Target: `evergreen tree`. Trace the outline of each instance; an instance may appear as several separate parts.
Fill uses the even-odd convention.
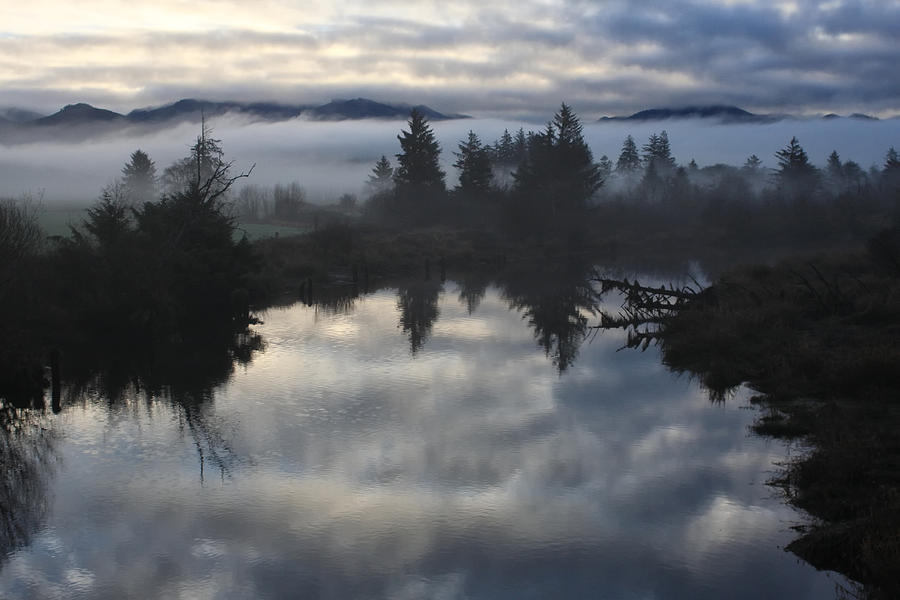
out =
[[[652,133],[649,138],[647,143],[642,148],[642,160],[645,166],[649,166],[653,161],[659,145],[659,137],[657,133]]]
[[[885,172],[894,171],[900,170],[900,156],[893,146],[889,148],[886,154],[884,169]]]
[[[493,154],[492,158],[494,164],[502,168],[513,168],[517,165],[516,146],[512,136],[506,128],[500,139],[495,142],[493,146]]]
[[[775,154],[779,165],[779,172],[784,176],[788,176],[810,172],[814,168],[809,162],[807,154],[800,144],[796,137],[793,137],[787,146]]]
[[[561,108],[555,116],[553,124],[556,130],[556,143],[554,161],[557,167],[564,193],[572,195],[565,202],[576,208],[581,208],[601,186],[603,182],[598,166],[593,161],[592,153],[583,137],[583,128],[578,118],[568,105],[562,103]]]
[[[127,195],[132,203],[141,204],[155,199],[157,192],[157,174],[155,164],[146,153],[138,149],[131,154],[130,160],[122,169],[123,176],[122,181],[127,191]]]
[[[604,180],[608,179],[611,174],[613,170],[613,165],[609,158],[605,154],[597,161],[598,169],[602,179]]]
[[[84,229],[93,236],[97,243],[102,247],[109,247],[115,245],[129,231],[130,227],[127,208],[116,186],[107,186],[101,193],[99,201],[93,206],[87,210],[87,215],[83,222]]]
[[[676,166],[676,162],[671,152],[669,138],[666,130],[663,130],[659,136],[659,144],[656,156],[663,166],[673,168]]]
[[[843,165],[838,153],[834,149],[827,159],[826,170],[830,176],[839,176],[842,170]]]
[[[386,156],[382,155],[380,159],[375,165],[368,179],[367,186],[373,195],[383,193],[389,191],[393,185],[393,180],[394,170]]]
[[[469,131],[467,141],[459,143],[459,152],[453,152],[457,159],[453,166],[459,170],[459,183],[456,190],[467,195],[478,195],[486,193],[490,188],[492,177],[491,161],[487,150],[473,131]]]
[[[860,193],[866,182],[866,174],[859,164],[852,160],[848,160],[843,164],[844,179],[846,187],[846,191]]]
[[[818,171],[809,161],[806,153],[795,136],[792,138],[788,145],[775,154],[779,164],[779,168],[775,175],[776,180],[783,192],[793,197],[808,196],[815,190],[818,182]]]
[[[651,134],[648,142],[643,148],[643,162],[648,167],[652,162],[658,171],[668,171],[674,169],[675,165],[675,161],[671,154],[670,145],[667,132],[664,130],[659,134]]]
[[[568,105],[564,103],[543,132],[534,134],[529,144],[527,156],[515,174],[516,188],[520,195],[529,197],[538,204],[531,207],[539,213],[545,207],[549,208],[552,214],[562,211],[579,210],[584,208],[590,198],[603,183],[598,166],[593,161],[592,152],[583,138],[580,121]]]
[[[524,128],[519,128],[514,141],[514,164],[518,165],[525,160],[527,154],[528,144],[527,137]]]
[[[402,152],[396,155],[398,165],[394,172],[394,180],[397,186],[406,190],[441,192],[445,191],[444,172],[439,166],[440,147],[432,130],[429,126],[425,117],[418,109],[413,109],[408,122],[409,131],[403,131],[397,136],[400,143]]]
[[[889,191],[900,187],[900,156],[893,146],[886,152],[884,167],[881,174],[882,180]]]
[[[507,129],[491,148],[490,157],[492,163],[493,181],[494,185],[500,188],[507,188],[512,181],[512,173],[521,161],[521,157],[518,148],[518,143],[509,132]],[[524,144],[524,130],[522,134]]]
[[[757,155],[751,154],[747,159],[744,164],[742,168],[747,171],[753,174],[757,173],[762,167],[762,162]]]
[[[634,138],[629,134],[623,142],[622,149],[617,161],[616,168],[616,172],[621,174],[628,175],[632,174],[639,170],[641,166],[641,162]]]
[[[826,173],[828,180],[828,184],[832,187],[832,191],[836,193],[840,193],[844,191],[846,187],[845,182],[845,176],[844,167],[840,158],[837,152],[833,150],[827,159],[826,168]]]

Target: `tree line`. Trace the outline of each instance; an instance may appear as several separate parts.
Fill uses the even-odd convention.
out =
[[[896,200],[900,177],[900,162],[893,146],[887,151],[883,166],[864,170],[855,160],[844,160],[833,150],[822,170],[813,165],[796,136],[774,154],[776,168],[767,170],[758,156],[750,155],[742,166],[719,164],[701,168],[693,159],[686,166],[676,163],[667,131],[652,134],[642,147],[628,134],[615,161],[604,155],[595,162],[576,114],[565,102],[541,131],[504,132],[499,139],[487,144],[472,130],[458,144],[453,165],[459,176],[455,188],[447,189],[445,172],[441,168],[441,148],[424,115],[414,111],[398,138],[400,149],[392,161],[383,155],[374,166],[366,184],[368,192],[367,214],[383,221],[416,224],[443,222],[466,224],[486,223],[492,227],[510,226],[516,233],[552,233],[563,225],[606,216],[619,220],[621,211],[652,208],[662,215],[672,211],[710,221],[718,213],[734,215],[729,211],[786,212],[812,204],[841,204],[827,208],[854,212],[881,210]]]

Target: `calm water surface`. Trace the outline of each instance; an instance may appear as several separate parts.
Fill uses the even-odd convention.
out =
[[[0,598],[820,598],[834,596],[835,578],[806,566],[784,550],[802,516],[783,504],[765,483],[789,449],[748,433],[755,413],[741,394],[722,405],[711,404],[699,386],[664,369],[656,352],[619,351],[623,337],[608,331],[579,346],[561,348],[538,305],[524,306],[493,286],[474,294],[451,282],[427,289],[383,290],[359,299],[346,312],[299,305],[267,311],[256,329],[265,345],[211,392],[179,395],[179,400],[134,388],[115,401],[90,391],[67,400],[60,414],[38,418],[6,443],[27,468],[8,486],[23,518],[0,572]],[[563,329],[578,317],[561,315]]]

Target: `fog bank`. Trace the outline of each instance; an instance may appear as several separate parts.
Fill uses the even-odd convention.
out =
[[[317,122],[298,120],[275,123],[250,123],[230,118],[212,120],[213,136],[221,140],[227,158],[234,161],[235,173],[256,164],[248,183],[263,185],[297,182],[305,188],[312,202],[332,202],[344,193],[362,194],[370,169],[382,154],[393,162],[400,147],[396,136],[407,124],[403,121],[359,121]],[[741,165],[749,155],[756,154],[766,167],[776,167],[774,153],[785,146],[792,136],[797,136],[813,163],[822,167],[833,149],[845,160],[854,160],[867,170],[872,165],[882,166],[888,147],[900,147],[900,120],[866,121],[849,119],[817,120],[789,120],[768,124],[720,124],[695,120],[647,122],[584,123],[584,135],[597,159],[606,154],[615,163],[625,137],[631,134],[640,148],[652,133],[667,130],[674,156],[680,165],[696,160],[700,167],[718,163]],[[199,125],[185,124],[151,133],[134,133],[88,139],[81,142],[44,142],[0,147],[0,197],[16,197],[25,193],[42,194],[45,207],[90,203],[97,198],[101,188],[121,175],[122,168],[135,148],[144,150],[155,162],[159,173],[178,158],[186,156],[199,131]],[[541,130],[541,124],[493,119],[470,119],[431,123],[443,149],[442,158],[450,187],[456,182],[453,151],[471,128],[487,144],[497,139],[505,130]]]

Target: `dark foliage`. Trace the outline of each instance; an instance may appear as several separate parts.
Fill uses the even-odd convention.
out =
[[[599,168],[593,161],[592,152],[583,138],[581,124],[571,108],[563,103],[560,109],[543,131],[532,135],[529,141],[527,154],[514,175],[515,181],[512,202],[510,206],[519,227],[527,231],[547,233],[577,223],[584,215],[590,200],[603,183]]]
[[[394,182],[401,187],[408,187],[430,189],[437,191],[443,191],[445,187],[444,180],[444,173],[439,165],[440,147],[424,115],[420,111],[413,109],[408,122],[409,131],[403,131],[397,137],[401,146],[401,152],[396,155],[398,166],[394,172]]]
[[[488,149],[482,145],[481,141],[474,132],[470,131],[466,140],[459,143],[458,152],[453,152],[457,159],[453,166],[459,170],[459,183],[456,189],[458,193],[471,197],[478,197],[484,195],[491,189],[492,181],[492,168],[490,155]]]
[[[203,139],[184,162],[202,165],[195,177],[179,190],[132,209],[107,189],[88,213],[83,224],[68,238],[60,239],[45,252],[38,253],[34,234],[24,235],[33,227],[16,212],[20,225],[1,227],[15,243],[9,246],[16,255],[9,278],[20,282],[18,294],[0,297],[3,311],[21,310],[28,315],[7,330],[3,355],[14,353],[0,368],[0,399],[18,402],[41,396],[44,383],[41,372],[51,349],[71,349],[93,344],[155,344],[185,337],[212,324],[226,332],[247,323],[250,303],[260,297],[260,286],[255,283],[258,263],[246,238],[236,241],[234,223],[227,210],[224,198],[234,181],[248,174],[229,175],[230,164],[218,159],[203,179]]]
[[[819,181],[819,172],[809,161],[807,154],[800,144],[796,137],[793,137],[787,146],[775,154],[779,167],[775,174],[775,179],[780,190],[790,199],[797,199],[812,196],[816,191]]]

